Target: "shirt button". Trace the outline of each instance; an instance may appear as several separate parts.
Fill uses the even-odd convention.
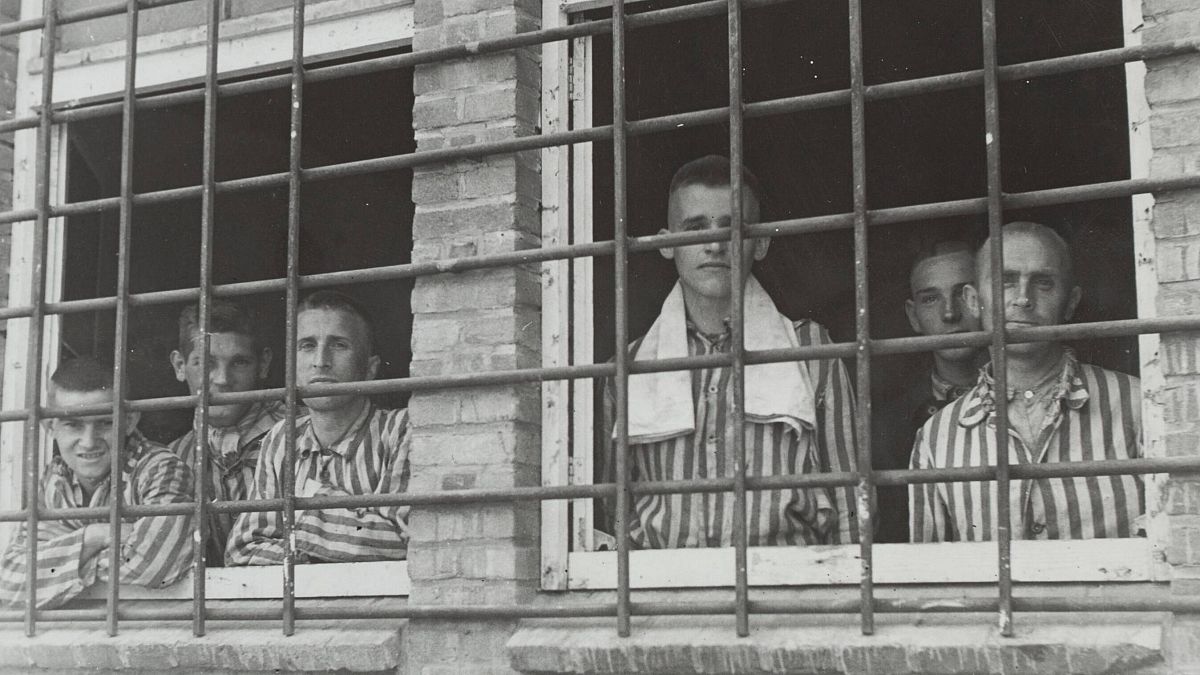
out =
[[[717,394],[719,390],[718,386],[714,384],[715,385],[710,385],[708,388],[708,393],[713,395]]]
[[[1030,530],[1034,535],[1039,535],[1045,532],[1046,527],[1043,523],[1035,522],[1030,526]]]
[[[715,444],[717,441],[717,436],[714,434],[710,434],[707,438],[707,442],[710,444]]]
[[[1032,399],[1034,395],[1034,392],[1030,390],[1026,390],[1023,394],[1024,398],[1028,399]]]
[[[320,478],[323,480],[328,480],[330,476],[329,470],[327,469],[323,469],[320,473]]]

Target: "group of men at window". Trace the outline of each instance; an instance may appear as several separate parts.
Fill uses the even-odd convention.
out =
[[[748,476],[856,471],[855,393],[846,368],[838,358],[748,365],[745,370],[744,425],[740,431],[729,424],[733,394],[728,366],[633,375],[628,384],[628,463],[633,481],[662,481],[733,476],[735,434],[743,434]],[[280,498],[288,431],[281,401],[209,405],[206,426],[197,411],[192,429],[165,448],[148,441],[137,430],[138,413],[128,413],[118,440],[111,414],[68,414],[44,422],[55,444],[40,490],[42,509],[110,505],[113,453],[119,454],[123,505],[187,503],[194,499],[194,452],[206,452],[207,497],[220,502]],[[1008,449],[1012,464],[1140,457],[1140,392],[1137,378],[1078,362],[1070,349],[1055,341],[1008,346]],[[991,329],[992,302],[1002,302],[1008,327],[1057,325],[1068,321],[1080,298],[1068,246],[1046,226],[1018,221],[1003,228],[1004,298],[992,298],[988,241],[976,252],[961,242],[942,242],[915,260],[906,310],[914,332],[931,335]],[[782,314],[750,269],[769,252],[769,238],[745,240],[741,280],[733,280],[728,240],[662,249],[680,277],[648,332],[628,346],[631,360],[644,361],[729,352],[732,293],[743,293],[745,349],[768,350],[830,343],[828,331],[811,320],[793,321]],[[996,465],[995,384],[985,348],[957,347],[936,351],[928,379],[913,383],[913,394],[877,416],[874,452],[901,453],[913,469]],[[363,393],[305,397],[295,421],[295,494],[300,497],[400,493],[408,489],[410,436],[406,411],[380,409]],[[117,543],[106,520],[43,520],[36,529],[38,606],[61,605],[100,579],[158,587],[180,580],[193,561],[193,525],[189,516],[127,517]],[[1141,476],[1012,480],[1012,533],[1019,538],[1133,537],[1144,499]],[[180,316],[178,349],[170,356],[175,375],[194,395],[201,391],[207,368],[210,393],[263,389],[273,357],[252,317],[233,302],[215,301],[210,307],[207,359],[197,308],[187,307]],[[317,291],[300,300],[297,317],[297,384],[306,387],[371,380],[379,368],[371,317],[356,300],[337,291]],[[857,542],[861,523],[853,487],[753,490],[747,495],[749,545],[804,545]],[[343,562],[405,558],[408,507],[309,508],[297,512],[293,531],[296,562]],[[880,494],[879,512],[907,512],[912,541],[983,540],[997,536],[996,482],[928,483]],[[633,499],[629,532],[636,548],[730,546],[733,534],[732,493],[640,494]],[[670,184],[667,232],[714,230],[731,226],[730,163],[711,155],[683,165]],[[283,516],[279,511],[210,512],[204,553],[210,564],[247,565],[280,564],[285,555]],[[47,387],[50,407],[113,406],[113,370],[99,359],[79,358],[61,364]],[[22,526],[0,561],[0,601],[24,602],[29,532]],[[601,428],[605,481],[615,476],[615,402],[610,381]],[[743,168],[743,221],[758,221],[762,188]],[[120,573],[110,571],[110,548],[119,547]]]

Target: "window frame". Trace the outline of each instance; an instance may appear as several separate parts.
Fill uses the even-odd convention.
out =
[[[383,49],[411,46],[414,33],[413,0],[329,0],[311,5],[306,12],[305,59],[328,60]],[[290,63],[292,44],[292,11],[291,7],[222,20],[219,38],[219,72],[224,77],[276,70]],[[124,89],[125,39],[56,54],[53,97],[56,104],[118,100]],[[406,560],[296,567],[295,598],[407,596],[411,587]],[[138,36],[138,92],[201,82],[205,74],[206,28],[202,25]],[[214,599],[283,598],[283,566],[206,568],[206,596]],[[20,423],[0,424],[0,510],[22,509],[24,433]],[[28,31],[19,35],[19,67],[15,109],[19,112],[39,106],[43,70],[39,31]],[[16,132],[14,142],[13,210],[35,207],[36,129]],[[5,349],[2,402],[25,401],[25,350],[18,346],[28,343],[28,318],[8,321],[7,343],[18,348]],[[12,225],[9,298],[28,298],[33,283],[33,222]],[[46,260],[46,302],[62,300],[65,218],[49,218],[50,228]],[[69,122],[52,125],[50,204],[65,203]],[[167,588],[153,590],[123,584],[122,599],[192,599],[192,572]],[[57,368],[61,314],[47,314],[43,335],[42,382]],[[42,0],[22,0],[21,17],[34,18],[42,16]],[[15,532],[18,524],[0,523],[0,549]],[[43,468],[52,450],[47,434],[42,434],[40,453]],[[107,584],[90,586],[83,598],[103,598]]]
[[[1166,475],[1146,475],[1147,538],[1070,541],[1013,541],[1013,580],[1031,582],[1099,582],[1168,581],[1171,577],[1165,554],[1169,535],[1165,512],[1157,510]],[[592,498],[542,503],[542,590],[616,589],[616,551],[594,551]],[[594,384],[591,379],[543,383],[542,419],[543,485],[586,485],[593,481]],[[571,260],[543,264],[543,368],[591,363],[593,257]],[[929,544],[874,544],[873,576],[876,584],[996,582],[996,542]],[[592,143],[543,149],[543,245],[582,244],[592,242]],[[547,132],[592,127],[592,37],[544,45],[542,127]],[[852,545],[787,548],[749,547],[750,586],[857,585],[861,582],[860,546]],[[631,588],[730,587],[734,585],[733,549],[630,551]],[[1154,196],[1142,193],[1131,197],[1138,319],[1156,317],[1155,239],[1150,225]],[[1162,439],[1164,425],[1161,406],[1151,394],[1164,386],[1158,359],[1159,335],[1139,335],[1144,457],[1165,457]],[[1145,63],[1137,61],[1125,64],[1131,180],[1150,177],[1149,107],[1145,95]],[[568,0],[542,3],[545,28],[570,24],[573,14],[610,6],[609,0]],[[1122,0],[1125,47],[1141,45],[1142,0]],[[930,555],[962,563],[929,569]],[[645,0],[627,0],[627,7]]]

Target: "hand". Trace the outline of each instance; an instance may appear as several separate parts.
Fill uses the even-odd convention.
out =
[[[83,542],[81,554],[81,560],[85,560],[89,559],[108,547],[110,543],[110,526],[106,523],[93,523],[88,525],[84,529]]]

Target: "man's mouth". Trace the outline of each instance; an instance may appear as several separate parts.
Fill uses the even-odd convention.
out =
[[[322,384],[335,383],[339,382],[335,378],[327,377],[315,377],[308,380],[308,384],[312,385],[317,384]]]
[[[104,450],[96,450],[98,451],[82,452],[77,452],[76,454],[77,458],[90,461],[101,459],[105,457],[108,452]]]

